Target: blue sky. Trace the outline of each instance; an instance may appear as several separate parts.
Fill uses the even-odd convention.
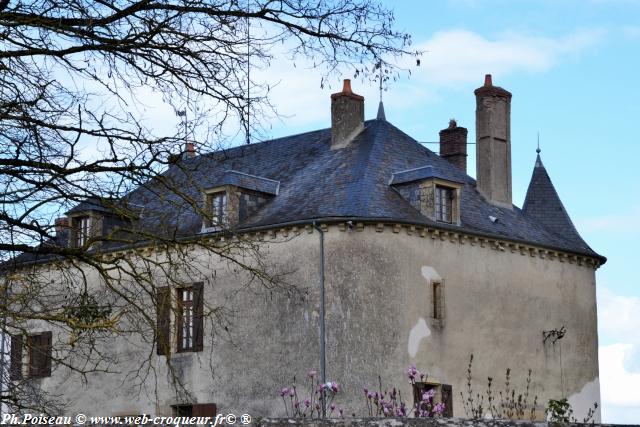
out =
[[[637,127],[640,121],[640,0],[527,1],[495,0],[389,1],[384,2],[395,10],[397,26],[413,35],[414,46],[427,49],[420,68],[414,68],[411,78],[403,78],[383,94],[387,119],[420,141],[438,141],[438,132],[453,118],[469,129],[469,142],[475,141],[475,101],[473,90],[482,84],[485,73],[492,73],[494,83],[512,92],[512,151],[514,202],[521,207],[535,160],[536,139],[539,131],[543,161],[568,211],[581,234],[596,251],[608,257],[608,262],[597,271],[599,315],[600,371],[603,422],[640,423],[640,285],[637,270],[637,242],[640,237],[640,173],[637,165],[640,158],[640,144]],[[268,77],[279,76],[280,84],[273,92],[274,105],[285,118],[272,124],[271,136],[275,137],[329,126],[329,94],[340,88],[339,78],[328,88],[320,89],[320,76],[300,65],[292,72],[289,63],[276,61],[264,74]],[[366,118],[374,118],[378,97],[375,85],[354,80],[353,89],[366,97]],[[470,151],[470,174],[474,175],[474,151]]]

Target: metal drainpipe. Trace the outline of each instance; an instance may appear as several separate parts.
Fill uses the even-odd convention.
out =
[[[325,363],[326,359],[325,348],[325,291],[324,268],[324,232],[314,220],[313,227],[319,232],[320,240],[320,263],[319,267],[320,279],[320,367],[321,383],[326,385],[326,367]],[[322,399],[322,418],[326,418],[326,392],[325,394],[325,398]]]
[[[6,309],[2,319],[2,325],[0,328],[0,337],[1,341],[0,346],[0,419],[2,418],[4,406],[4,402],[3,402],[5,382],[6,361],[5,357],[6,341]],[[5,286],[3,298],[3,304],[7,305],[6,304],[8,295],[8,282],[5,282]]]

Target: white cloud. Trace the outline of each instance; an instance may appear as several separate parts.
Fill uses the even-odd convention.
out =
[[[598,314],[599,330],[600,336],[609,342],[630,343],[640,346],[640,309],[640,297],[632,296],[625,296],[617,295],[608,288],[600,286],[598,289]]]
[[[637,418],[640,414],[640,388],[640,333],[640,297],[617,295],[609,289],[601,286],[598,290],[598,319],[600,340],[611,344],[600,346],[599,356],[603,422],[610,422],[624,423],[637,422]]]
[[[468,30],[456,29],[436,33],[428,40],[417,43],[415,47],[427,51],[422,59],[420,67],[415,67],[414,59],[408,58],[400,65],[413,71],[410,83],[403,79],[394,84],[393,90],[385,94],[385,103],[406,109],[440,98],[438,93],[442,88],[461,87],[466,91],[471,84],[478,85],[486,73],[501,76],[521,72],[545,72],[573,54],[578,54],[598,41],[602,34],[599,30],[575,32],[559,38],[539,37],[513,32],[505,33],[496,38],[488,38]],[[329,124],[330,93],[341,90],[341,79],[336,77],[331,81],[332,87],[320,88],[321,75],[313,63],[297,60],[295,68],[284,52],[287,48],[283,47],[283,54],[274,54],[275,58],[267,69],[255,71],[255,76],[278,85],[272,88],[272,102],[289,126],[303,126],[309,124]],[[353,83],[353,90],[367,98],[367,119],[375,115],[378,95],[376,87],[358,81]]]
[[[600,366],[601,394],[604,405],[640,407],[640,372],[634,372],[628,369],[629,360],[634,353],[633,344],[623,344],[619,343],[600,347],[599,352]]]
[[[496,38],[490,39],[476,33],[461,29],[438,32],[431,39],[419,44],[416,48],[426,50],[421,69],[417,74],[422,78],[437,85],[451,86],[466,83],[476,83],[486,73],[502,76],[516,72],[545,72],[569,55],[578,54],[598,41],[604,34],[599,30],[574,32],[559,38],[539,37],[513,32],[507,32]]]

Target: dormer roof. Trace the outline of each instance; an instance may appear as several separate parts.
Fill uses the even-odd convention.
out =
[[[274,196],[278,194],[280,183],[279,181],[259,176],[249,174],[235,170],[225,170],[219,185],[233,185],[242,188],[255,191]]]

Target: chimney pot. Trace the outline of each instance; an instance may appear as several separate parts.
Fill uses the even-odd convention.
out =
[[[185,154],[189,157],[195,157],[196,155],[195,147],[194,143],[188,142],[185,146]]]
[[[342,93],[352,93],[351,83],[350,79],[344,79],[343,82],[343,88]]]
[[[484,86],[493,86],[492,83],[492,76],[491,74],[487,74],[485,75]]]

